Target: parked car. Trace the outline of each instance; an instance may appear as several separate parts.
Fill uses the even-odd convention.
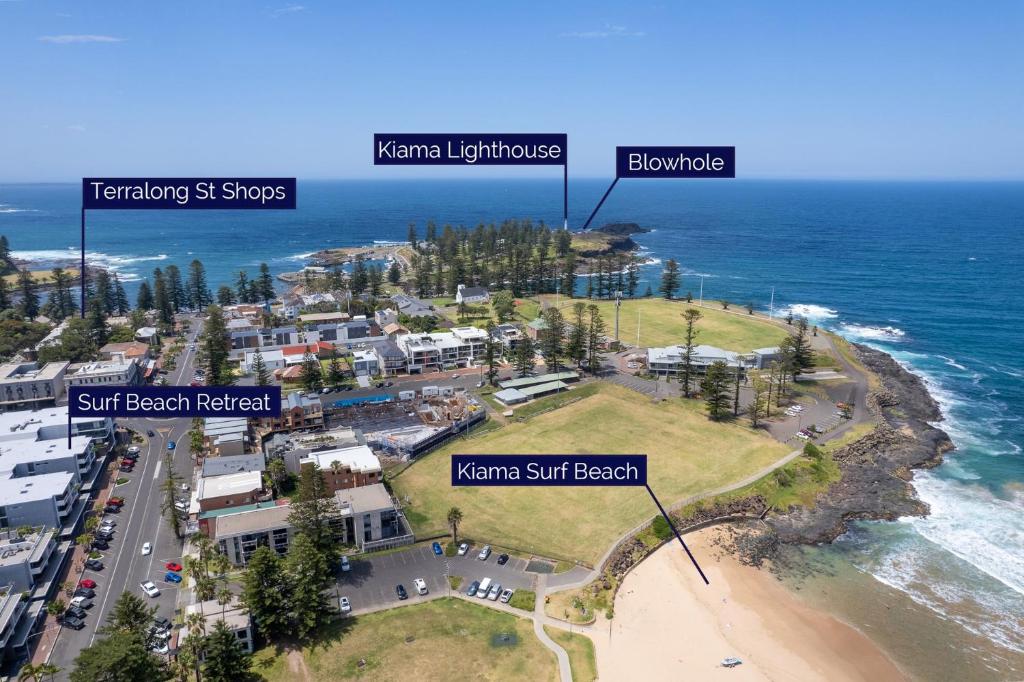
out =
[[[344,572],[349,572],[351,569],[351,563],[348,556],[341,556],[341,570]]]
[[[91,588],[83,588],[85,587],[76,589],[73,596],[82,596],[91,599],[96,596],[95,590]]]
[[[394,385],[394,382],[391,381],[387,381],[383,383],[385,387],[390,387]]]
[[[155,437],[155,433],[152,429],[148,429],[150,430],[147,430],[147,436],[151,438],[154,437]]]
[[[487,595],[487,599],[491,601],[496,601],[502,592],[502,588],[500,583],[495,583],[490,589]]]
[[[404,600],[408,598],[408,594],[406,590],[402,584],[397,584],[395,590],[399,600]]]
[[[340,611],[343,613],[349,613],[351,610],[351,604],[349,598],[344,596],[339,598],[339,603]]]
[[[436,541],[432,543],[432,547],[433,553],[437,556],[442,556],[443,552],[442,548],[439,542]]]
[[[82,588],[95,589],[98,585],[94,580],[87,578],[80,581],[79,586]]]
[[[106,540],[100,539],[94,539],[91,544],[91,547],[95,550],[105,550],[109,549],[109,544]]]
[[[113,527],[117,525],[116,520],[109,518],[102,518],[100,526],[109,526]]]
[[[141,449],[137,446],[132,446],[127,449],[127,454],[130,455],[135,455],[139,453]]]
[[[66,618],[70,617],[84,620],[87,616],[86,611],[79,607],[75,606],[71,606],[65,611],[64,616]]]
[[[509,555],[506,553],[502,553],[497,559],[497,564],[499,565],[503,565],[507,563],[509,559]]]
[[[160,616],[154,617],[153,622],[155,627],[163,631],[168,632],[172,629],[172,624],[170,620],[165,617]]]
[[[178,572],[182,571],[183,568],[181,564],[174,562],[169,562],[165,564],[165,568],[169,571]]]
[[[168,571],[164,577],[165,581],[168,582],[177,584],[182,582],[182,578],[179,574],[174,572]]]
[[[167,450],[172,451],[175,449],[176,445],[175,441],[172,440],[167,442]]]
[[[506,589],[502,591],[499,599],[501,603],[508,603],[515,591],[511,589]]]
[[[466,595],[470,597],[476,596],[478,589],[480,585],[480,581],[473,581],[469,586],[466,591]]]
[[[141,554],[144,556],[151,554],[152,550],[152,546],[150,542],[145,542],[142,546],[141,550]]]
[[[104,507],[104,513],[119,513],[120,509],[117,505],[111,505],[109,504]]]
[[[95,531],[95,538],[109,542],[113,539],[113,533],[100,530]]]
[[[414,586],[418,594],[423,595],[427,595],[428,591],[427,585],[424,579],[420,578],[416,578],[414,581]]]
[[[482,561],[486,561],[490,555],[492,550],[490,545],[485,545],[481,550],[478,555],[478,559]]]
[[[139,584],[146,595],[152,598],[154,598],[160,595],[160,591],[155,584],[151,581],[145,581]]]
[[[476,595],[478,598],[485,599],[492,584],[491,578],[485,577],[480,583]]]
[[[95,559],[88,559],[85,563],[86,567],[91,570],[98,571],[103,570],[104,566],[101,560]]]
[[[460,543],[457,553],[459,556],[463,556],[467,554],[469,547],[468,543]]]
[[[119,467],[119,471],[123,473],[131,473],[135,467],[131,466],[127,466],[123,465]]]
[[[75,596],[70,601],[70,606],[76,607],[82,609],[87,609],[91,607],[94,601],[90,598],[82,596]]]
[[[85,624],[84,620],[78,618],[70,617],[62,617],[62,626],[70,628],[76,630],[80,630],[84,628]]]
[[[125,499],[121,497],[116,496],[109,498],[107,504],[119,507],[123,507],[125,503]]]

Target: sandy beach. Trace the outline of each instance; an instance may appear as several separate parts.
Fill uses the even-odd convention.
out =
[[[666,545],[628,574],[617,596],[613,621],[600,620],[591,632],[595,642],[599,675],[601,681],[650,680],[852,680],[879,682],[906,679],[880,649],[863,634],[826,613],[811,608],[781,586],[769,572],[744,566],[710,542],[719,530],[712,529],[685,536],[711,583],[705,586],[677,542]],[[719,666],[721,659],[731,656],[742,658],[743,664],[730,670]]]

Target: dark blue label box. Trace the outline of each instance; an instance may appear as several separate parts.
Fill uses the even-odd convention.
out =
[[[198,387],[155,386],[85,386],[69,386],[69,417],[205,418],[210,417],[270,417],[281,416],[281,387],[216,386]]]
[[[618,146],[616,150],[616,172],[618,178],[735,178],[735,147],[679,146]]]
[[[647,456],[638,454],[621,455],[615,454],[545,454],[523,455],[499,454],[456,454],[451,457],[451,485],[456,486],[645,486],[647,481]]]
[[[82,205],[84,209],[119,210],[191,209],[195,210],[224,209],[245,210],[296,209],[296,178],[82,178]]]
[[[388,134],[374,134],[373,145],[374,165],[565,165],[567,158],[567,135],[562,133],[543,134],[447,133],[402,133]]]

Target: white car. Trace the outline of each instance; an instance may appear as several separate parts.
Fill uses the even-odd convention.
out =
[[[478,559],[482,561],[486,561],[490,554],[492,550],[490,545],[485,545],[481,550],[478,555]]]
[[[139,454],[140,450],[141,449],[137,446],[132,446],[127,449],[127,454],[132,455]]]
[[[151,554],[152,550],[152,546],[150,542],[147,542],[142,545],[141,554],[144,556]]]
[[[465,542],[460,544],[457,552],[458,556],[463,556],[467,554],[469,547],[468,543]]]
[[[152,598],[156,598],[160,595],[160,591],[158,587],[151,581],[145,581],[139,584],[146,595]]]
[[[349,572],[351,569],[351,564],[349,560],[348,556],[342,556],[341,561],[341,570],[344,572]]]
[[[348,597],[340,597],[339,601],[340,609],[342,613],[349,613],[351,610],[351,606],[350,601]]]
[[[413,582],[415,588],[418,594],[423,595],[427,595],[428,591],[427,585],[424,579],[420,578],[416,578]]]

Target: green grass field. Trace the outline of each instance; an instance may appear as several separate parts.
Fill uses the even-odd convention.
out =
[[[710,423],[697,404],[685,405],[679,399],[658,404],[617,385],[600,383],[591,396],[524,422],[511,424],[477,437],[456,441],[418,461],[391,481],[399,499],[410,498],[405,510],[418,536],[446,530],[446,510],[457,505],[465,517],[459,532],[468,537],[559,559],[581,560],[592,564],[619,536],[658,512],[644,489],[619,487],[450,487],[450,454],[455,453],[646,453],[648,457],[648,480],[664,505],[736,481],[783,457],[789,448],[742,425]]]
[[[571,633],[554,627],[544,626],[545,631],[554,641],[565,649],[569,656],[573,682],[592,682],[597,679],[596,657],[593,642],[585,635]]]
[[[304,666],[271,647],[255,653],[253,669],[270,682],[305,680],[320,682],[347,680],[438,680],[467,679],[500,681],[525,680],[545,681],[558,679],[556,657],[541,644],[534,633],[531,621],[457,599],[442,599],[434,601],[346,619],[323,633],[321,640],[302,650]],[[495,643],[506,633],[514,634],[515,644]],[[357,664],[361,659],[366,663],[361,667]]]
[[[715,346],[737,352],[748,352],[756,348],[776,346],[786,337],[786,331],[768,322],[746,315],[723,311],[718,304],[706,301],[702,308],[684,301],[669,301],[658,298],[623,300],[620,311],[620,339],[627,344],[636,344],[639,312],[640,347],[665,346],[683,343],[685,327],[682,314],[689,307],[697,308],[703,315],[697,324],[698,334],[696,342]],[[609,335],[613,334],[615,316],[614,301],[582,301],[586,303],[594,303],[599,307]],[[569,318],[574,301],[563,299],[560,303],[564,314]],[[742,311],[738,306],[732,305],[730,311]]]

